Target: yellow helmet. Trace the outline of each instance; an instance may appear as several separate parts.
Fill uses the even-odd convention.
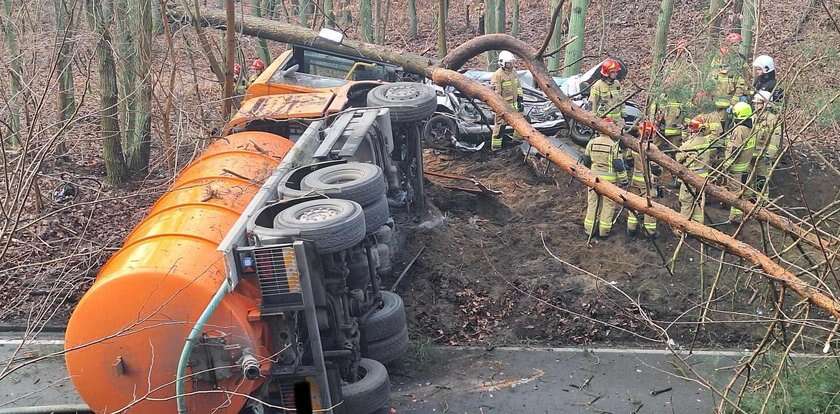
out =
[[[752,108],[748,103],[744,102],[739,102],[734,105],[732,110],[733,114],[735,120],[743,120],[747,119],[751,117],[753,113]]]

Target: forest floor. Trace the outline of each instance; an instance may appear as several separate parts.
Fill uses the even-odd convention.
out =
[[[623,233],[625,217],[619,217],[610,240],[587,240],[581,226],[586,194],[581,185],[557,174],[544,176],[525,164],[519,151],[510,148],[494,156],[426,150],[426,169],[476,178],[502,195],[490,198],[452,191],[430,182],[427,189],[432,211],[430,223],[405,225],[407,246],[402,259],[403,265],[422,247],[426,248],[398,290],[406,301],[413,338],[419,342],[455,345],[564,344],[650,345],[663,338],[642,321],[634,301],[681,346],[692,343],[698,311],[718,268],[719,251],[705,246],[706,258],[701,266],[698,241],[689,239],[683,244],[672,273],[666,267],[679,241],[666,227],[657,241],[630,239]],[[179,49],[178,62],[168,62],[162,40],[158,39],[155,63],[162,68],[173,63],[178,69],[178,95],[183,109],[172,113],[187,133],[175,144],[174,166],[164,161],[163,143],[155,141],[149,174],[119,189],[95,184],[105,176],[97,135],[96,99],[90,99],[73,131],[78,138],[71,148],[71,161],[49,160],[40,183],[45,197],[65,178],[80,186],[80,195],[68,206],[48,201],[44,212],[24,214],[22,224],[32,223],[16,234],[0,270],[0,325],[63,325],[105,261],[121,244],[121,240],[144,216],[149,206],[165,191],[177,171],[203,147],[211,130],[222,125],[218,104],[201,98],[219,94],[199,56]],[[644,86],[647,82],[650,42],[653,37],[658,1],[617,0],[610,3],[594,2],[589,16],[584,68],[608,54],[621,57],[631,68],[630,80]],[[802,206],[798,182],[805,183],[810,208],[818,209],[837,198],[836,177],[812,157],[814,148],[836,166],[839,162],[835,124],[806,130],[802,135],[812,146],[796,146],[777,177],[776,195],[783,195],[782,206]],[[811,45],[822,40],[829,20],[813,11],[814,21],[798,34],[805,1],[781,0],[762,18],[771,30],[761,32],[760,47],[774,55],[782,68],[797,60],[797,45]],[[737,276],[729,265],[723,273],[709,318],[722,322],[767,311],[768,284],[758,276]],[[699,347],[748,347],[763,330],[762,326],[746,323],[708,323],[695,337]],[[419,38],[409,41],[401,30],[388,30],[388,46],[434,55],[433,13],[421,13]],[[534,44],[541,44],[548,17],[542,0],[522,0],[522,38]],[[686,38],[696,34],[705,3],[693,0],[681,3],[672,23],[672,39]],[[463,23],[463,3],[452,2],[449,42],[451,47],[474,35]],[[395,1],[392,27],[406,27],[402,1]],[[750,223],[743,236],[745,241],[762,244],[760,227]],[[710,204],[707,213],[715,221],[723,221],[726,211]],[[254,41],[243,40],[247,55],[254,56]],[[156,107],[154,134],[159,137],[160,107]],[[663,202],[676,208],[674,189]],[[836,77],[825,78],[829,89],[838,87]],[[185,69],[192,64],[200,69],[196,78]],[[422,0],[417,8],[430,7],[432,2]],[[794,170],[803,176],[792,180]],[[794,160],[804,164],[794,169]]]

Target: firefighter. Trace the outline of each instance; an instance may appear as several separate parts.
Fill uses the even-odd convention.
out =
[[[265,64],[260,58],[256,58],[252,63],[250,67],[251,76],[247,79],[249,85],[253,83],[259,76],[265,68]]]
[[[738,102],[732,107],[733,120],[736,125],[731,134],[731,138],[727,144],[725,152],[725,157],[723,165],[730,175],[727,184],[728,190],[734,193],[749,194],[749,189],[745,190],[755,146],[755,139],[752,133],[753,124],[752,119],[752,108],[747,102]],[[731,206],[730,210],[729,221],[734,224],[741,223],[743,216],[743,211]]]
[[[630,156],[626,165],[627,169],[632,171],[629,187],[629,191],[642,197],[657,198],[658,194],[658,179],[661,173],[659,165],[652,163],[645,157],[644,164],[640,153],[630,150]],[[630,133],[641,138],[643,144],[657,150],[657,145],[652,141],[656,134],[655,124],[651,121],[643,121]],[[643,220],[644,236],[658,238],[656,217],[644,215]],[[638,232],[638,216],[630,210],[627,217],[627,230],[628,236],[635,236]],[[650,174],[646,180],[645,173]]]
[[[708,120],[698,114],[687,125],[688,138],[680,147],[675,159],[688,169],[701,177],[707,177],[709,173],[709,167],[712,154],[710,147],[710,138],[715,135],[710,133]],[[704,223],[705,193],[689,187],[686,183],[682,181],[679,193],[680,211],[681,215],[699,223]]]
[[[515,57],[510,51],[502,51],[499,55],[498,63],[499,67],[494,73],[491,78],[491,85],[494,91],[499,95],[515,110],[521,112],[523,103],[523,91],[515,69]],[[496,116],[491,138],[491,150],[496,151],[502,148],[502,139],[501,134],[507,125],[503,118],[497,114]]]
[[[604,134],[599,134],[588,142],[581,162],[591,169],[592,173],[601,179],[613,183],[619,183],[622,187],[627,185],[627,174],[624,160],[620,153],[619,142]],[[598,230],[597,234],[602,238],[608,237],[613,224],[615,205],[613,201],[606,197],[599,195],[592,188],[588,189],[586,215],[584,221],[584,228],[588,237],[594,235],[596,226]],[[615,122],[610,118],[603,118],[603,120],[615,128]]]
[[[616,59],[608,58],[602,64],[600,68],[601,79],[595,82],[592,86],[590,90],[589,102],[594,113],[598,118],[608,117],[612,119],[616,125],[623,126],[623,117],[624,107],[623,100],[620,89],[620,83],[617,78],[621,70],[621,65]]]
[[[704,129],[706,133],[710,148],[710,154],[711,160],[709,165],[713,167],[719,166],[723,159],[723,153],[728,135],[724,135],[725,125],[727,125],[729,117],[728,111],[730,104],[728,100],[719,104],[717,102],[713,103],[708,94],[702,91],[695,94],[694,103],[698,109],[699,115],[705,122]]]
[[[745,61],[738,51],[738,47],[742,39],[739,33],[730,33],[726,38],[725,45],[720,48],[720,57],[713,60],[712,66],[717,68],[717,74],[714,79],[715,85],[715,94],[716,104],[722,105],[725,100],[731,106],[738,102],[747,100],[747,84],[744,78]]]
[[[769,184],[781,142],[782,126],[777,115],[770,110],[772,93],[762,89],[753,97],[753,104],[755,113],[753,117],[754,121],[753,134],[755,138],[755,148],[753,160],[756,179],[755,177],[753,188],[758,194],[769,195]]]
[[[754,81],[753,84],[753,88],[755,92],[766,91],[773,94],[776,89],[777,84],[776,79],[775,64],[773,58],[767,55],[761,55],[756,57],[752,64]]]

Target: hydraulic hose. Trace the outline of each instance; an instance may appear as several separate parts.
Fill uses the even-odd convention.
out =
[[[226,294],[230,291],[230,284],[229,279],[225,279],[204,310],[192,328],[186,340],[180,356],[176,373],[176,399],[178,414],[186,414],[187,410],[184,392],[184,388],[185,372],[192,352],[193,346],[201,334],[204,326]]]

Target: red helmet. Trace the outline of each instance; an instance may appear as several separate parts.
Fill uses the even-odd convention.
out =
[[[608,76],[613,73],[618,73],[621,69],[621,64],[616,60],[611,58],[607,58],[603,63],[600,69],[600,73],[604,76]]]
[[[705,126],[706,122],[704,117],[698,115],[693,118],[689,123],[687,127],[688,131],[692,133],[696,133],[701,131]]]
[[[255,71],[261,71],[265,69],[265,65],[263,61],[261,59],[257,58],[258,59],[255,59],[251,65],[251,69]]]
[[[639,123],[638,129],[642,137],[646,137],[646,136],[650,137],[654,135],[656,131],[656,127],[654,121],[646,120]]]
[[[233,75],[236,77],[240,75],[241,71],[241,66],[239,63],[235,63],[233,67]]]
[[[726,42],[732,45],[738,44],[742,41],[742,37],[739,33],[735,32],[730,32],[725,38]]]

